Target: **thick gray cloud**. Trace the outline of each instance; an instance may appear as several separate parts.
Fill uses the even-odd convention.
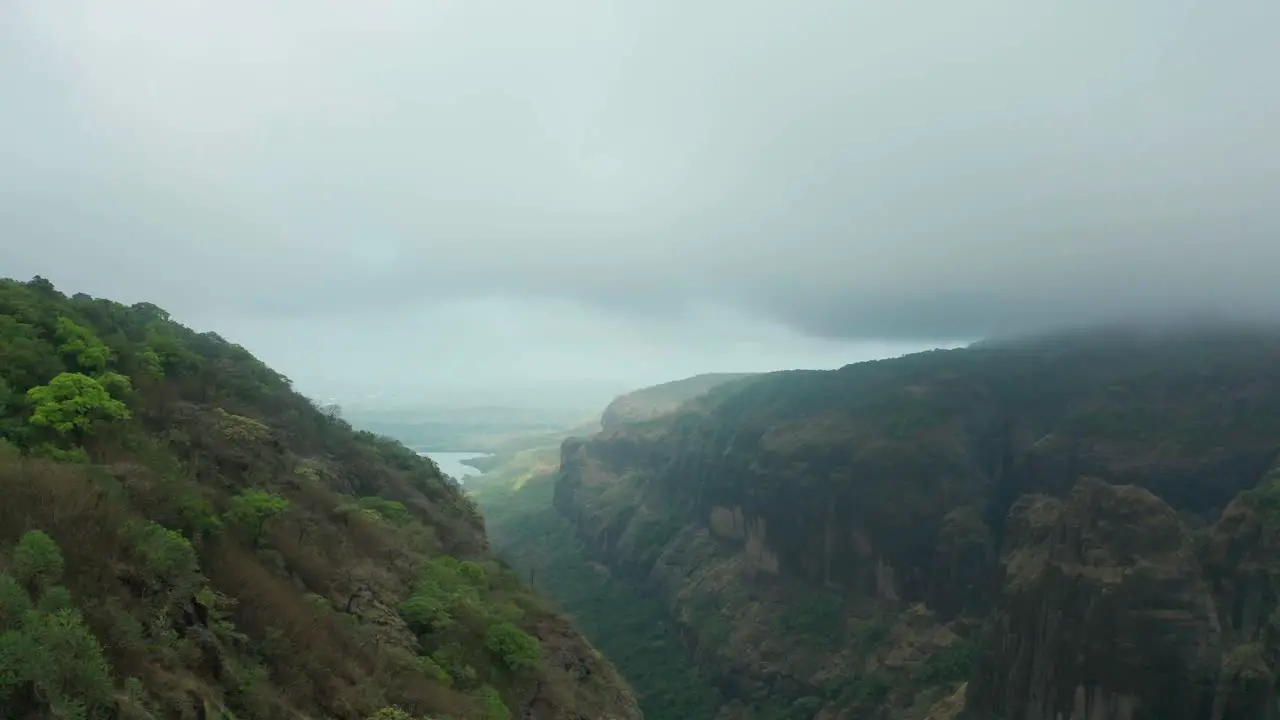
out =
[[[41,272],[62,284],[116,297],[151,299],[182,315],[323,328],[339,316],[358,318],[502,298],[529,309],[563,300],[626,323],[661,323],[712,306],[816,336],[929,342],[1124,316],[1199,313],[1263,315],[1280,309],[1280,83],[1279,5],[1272,0],[873,2],[869,0],[686,2],[340,0],[122,0],[8,0],[0,18],[0,263],[14,274]]]

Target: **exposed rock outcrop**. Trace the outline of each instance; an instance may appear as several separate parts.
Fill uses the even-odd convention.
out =
[[[978,671],[968,689],[966,712],[973,718],[1017,718],[1025,720],[1201,720],[1211,717],[1222,658],[1222,639],[1214,600],[1197,560],[1193,540],[1171,508],[1146,490],[1086,479],[1063,501],[1033,494],[1019,499],[1009,516],[1008,548],[1002,558],[1002,590],[990,618]]]

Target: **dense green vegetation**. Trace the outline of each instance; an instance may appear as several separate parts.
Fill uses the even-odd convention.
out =
[[[470,479],[468,488],[484,512],[493,548],[529,581],[550,596],[573,618],[576,625],[605,653],[636,690],[647,720],[696,720],[713,718],[721,701],[714,687],[689,657],[661,602],[635,582],[618,579],[598,564],[590,561],[567,521],[551,507],[558,446],[528,449],[505,457],[484,476]]]
[[[556,633],[558,658],[572,658],[592,680],[573,681],[574,668],[546,667],[539,637],[565,622],[488,553],[478,510],[436,466],[393,440],[353,428],[292,390],[290,382],[232,342],[182,327],[152,304],[125,305],[81,295],[66,297],[41,278],[0,282],[0,718],[168,718],[420,717],[504,720],[538,697],[543,717],[555,717],[559,706],[603,715],[598,697],[616,698],[625,713],[625,691],[610,668],[571,634]]]

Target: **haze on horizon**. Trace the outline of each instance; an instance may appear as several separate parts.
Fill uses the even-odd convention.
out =
[[[47,276],[63,290],[159,304],[187,324],[240,342],[316,396],[384,394],[488,403],[595,402],[629,388],[704,372],[828,366],[1007,333],[1102,321],[1210,317],[1274,320],[1280,309],[1280,105],[1279,3],[1263,0],[1016,3],[1012,0],[899,4],[846,0],[704,2],[556,0],[522,5],[503,2],[163,0],[8,0],[0,18],[0,184],[0,276]]]

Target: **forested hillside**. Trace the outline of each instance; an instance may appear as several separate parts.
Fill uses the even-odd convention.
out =
[[[215,333],[197,333],[173,321],[159,307],[64,295],[40,277],[28,283],[0,279],[0,718],[25,718],[440,718],[640,719],[630,691],[609,664],[560,616],[490,554],[478,509],[435,466],[396,442],[352,427],[295,392],[287,379]]]
[[[1275,520],[1280,484],[1280,333],[1268,327],[1111,328],[924,353],[826,371],[781,372],[723,386],[661,418],[614,425],[592,437],[563,444],[554,502],[592,558],[657,602],[684,636],[689,654],[725,696],[718,720],[1021,718],[1241,720],[1272,717],[1280,672],[1279,525]]]

